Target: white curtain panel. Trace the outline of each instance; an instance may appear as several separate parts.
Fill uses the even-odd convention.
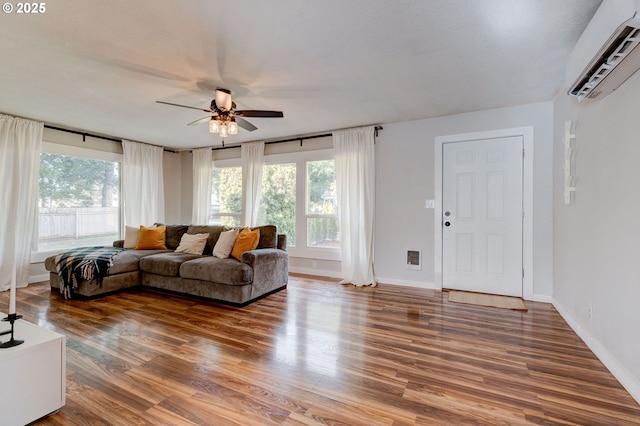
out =
[[[38,184],[43,128],[43,123],[0,114],[0,180],[2,187],[0,194],[0,290],[7,290],[10,286],[14,261],[16,262],[16,287],[26,287],[28,283],[30,258],[33,242],[36,232],[38,201]]]
[[[375,190],[375,166],[374,127],[368,127],[335,131],[333,135],[336,175],[336,185],[341,234],[342,266],[343,284],[352,284],[358,286],[370,285],[375,286],[377,282],[374,274],[373,261],[373,245]]]
[[[193,160],[193,189],[192,224],[208,224],[210,215],[211,205],[212,179],[212,152],[211,148],[202,148],[192,150]]]
[[[164,196],[163,173],[163,147],[123,140],[122,142],[124,155],[123,170],[123,192],[125,225],[137,227],[141,225],[149,226],[156,222],[164,222]]]
[[[264,158],[264,142],[252,142],[250,143],[243,143],[241,147],[243,195],[243,207],[242,226],[255,226],[257,219],[261,193],[261,186]]]

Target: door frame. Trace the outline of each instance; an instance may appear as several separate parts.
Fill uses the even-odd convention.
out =
[[[435,205],[434,216],[434,252],[435,256],[434,263],[434,288],[441,291],[443,287],[442,273],[443,269],[442,204],[442,198],[443,144],[450,143],[511,137],[522,137],[524,151],[523,166],[523,219],[522,230],[523,234],[522,261],[524,275],[522,283],[523,287],[522,292],[524,300],[533,300],[533,167],[533,144],[534,130],[532,126],[441,136],[435,138],[434,171],[434,181],[435,185],[434,192]]]

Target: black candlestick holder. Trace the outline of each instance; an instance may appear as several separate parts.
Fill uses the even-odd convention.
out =
[[[4,331],[5,332],[0,332],[0,336],[10,334],[11,336],[10,340],[0,344],[0,348],[8,348],[20,345],[20,344],[24,343],[24,340],[20,340],[14,339],[14,324],[16,320],[17,320],[23,317],[14,313],[15,314],[10,314],[5,318],[1,320],[4,321],[9,322],[11,326],[10,330]]]

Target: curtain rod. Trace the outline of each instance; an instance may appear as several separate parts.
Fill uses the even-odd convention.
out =
[[[307,140],[320,138],[332,136],[332,133],[321,134],[308,136],[294,137],[294,138],[272,141],[265,142],[265,145],[283,143],[288,142],[299,141],[302,147],[302,140]],[[238,144],[234,145],[217,147],[212,148],[212,151],[218,150],[222,150],[236,148],[240,148],[242,144]],[[383,126],[374,126],[375,134],[377,138],[379,130],[383,130]]]
[[[90,133],[73,130],[63,128],[44,124],[44,128],[74,134],[81,135],[83,142],[86,142],[86,137],[96,138],[111,141],[119,143],[122,143],[122,139],[121,139],[93,134]],[[163,147],[163,150],[166,152],[176,153],[179,151],[170,150]]]

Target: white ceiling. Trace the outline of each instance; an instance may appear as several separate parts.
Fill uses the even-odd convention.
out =
[[[220,145],[220,137],[210,134],[206,125],[185,126],[207,114],[155,103],[159,100],[207,108],[216,86],[231,89],[239,109],[283,110],[284,118],[250,118],[260,130],[227,138],[226,144],[307,134],[369,124],[382,124],[550,100],[564,89],[564,61],[601,0],[236,0],[232,1],[118,0],[59,0],[46,2],[46,12],[39,15],[0,14],[0,112],[35,119],[54,125],[179,149]]]

